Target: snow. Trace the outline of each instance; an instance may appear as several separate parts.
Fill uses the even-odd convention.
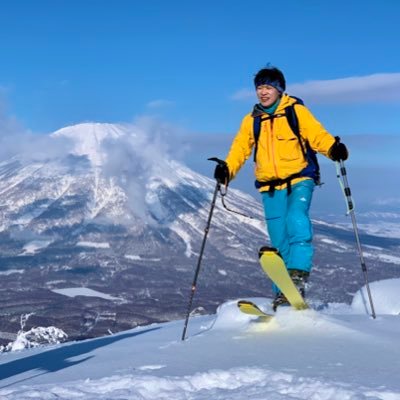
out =
[[[376,303],[377,319],[372,319],[366,312],[360,292],[356,294],[352,305],[330,304],[321,310],[296,311],[289,308],[280,308],[270,323],[264,323],[239,311],[234,300],[222,304],[215,315],[192,317],[189,323],[187,339],[181,342],[183,320],[143,327],[102,338],[56,345],[3,354],[0,358],[0,399],[86,399],[91,400],[120,399],[155,400],[178,399],[205,400],[214,399],[289,400],[293,399],[330,400],[400,400],[400,383],[398,376],[400,365],[400,348],[398,344],[400,321],[398,314],[400,308],[399,279],[371,283],[372,294]],[[270,299],[253,299],[266,311],[269,307]]]
[[[127,254],[123,256],[126,257],[124,258],[134,261],[160,261],[161,259],[159,258],[145,257],[138,255]]]
[[[82,247],[88,247],[97,248],[106,249],[110,248],[110,244],[106,242],[97,242],[83,241],[79,241],[77,244],[77,246]]]
[[[360,229],[369,234],[382,237],[389,238],[398,238],[400,234],[399,222],[395,222],[391,223],[389,222],[385,222],[380,224],[372,223],[371,224],[365,223],[360,224]]]
[[[377,259],[381,260],[380,261],[389,263],[398,264],[400,265],[400,257],[398,257],[382,253],[383,250],[381,250],[381,252],[376,254],[367,252],[364,252],[364,256],[368,258]]]
[[[51,326],[45,328],[41,327],[37,328],[33,328],[26,332],[23,331],[18,333],[16,340],[11,344],[11,351],[22,350],[26,348],[35,347],[40,346],[39,342],[48,343],[60,343],[60,341],[64,341],[67,339],[67,335],[61,330],[55,327]]]
[[[87,155],[88,157],[95,166],[100,166],[105,162],[106,156],[105,152],[100,149],[102,142],[108,139],[117,139],[127,134],[127,128],[121,125],[116,124],[96,123],[83,123],[77,125],[63,128],[57,131],[52,134],[53,137],[65,137],[73,140],[74,144],[74,153],[78,155]]]
[[[25,271],[21,269],[17,270],[18,269],[8,269],[10,270],[0,271],[0,275],[9,275],[17,273],[22,274],[25,272]]]
[[[53,289],[52,291],[56,293],[70,297],[82,296],[95,297],[103,298],[104,299],[113,301],[114,300],[121,301],[121,299],[89,288],[82,287],[79,287],[75,288],[71,288]]]
[[[357,214],[357,226],[360,232],[375,236],[386,238],[392,238],[396,239],[400,237],[399,218],[400,218],[398,213],[363,213]],[[333,227],[344,230],[354,230],[353,226],[351,222],[335,222],[337,218],[336,214],[333,220],[327,220],[328,216],[324,215],[325,221],[317,219],[313,219],[313,222],[322,225]]]
[[[24,245],[23,250],[25,251],[20,255],[32,255],[41,250],[49,246],[53,241],[54,240],[34,240]]]
[[[191,237],[184,229],[181,229],[178,223],[173,223],[169,226],[172,231],[173,231],[182,239],[185,244],[186,249],[185,250],[185,256],[189,258],[190,258],[192,254]]]
[[[375,312],[382,315],[400,315],[400,302],[399,287],[400,279],[389,279],[372,283],[370,285],[370,290],[374,293],[373,300]],[[371,314],[367,291],[363,289],[356,294],[353,299],[352,306],[353,309],[358,312],[367,312]]]
[[[318,235],[319,239],[320,237],[320,242],[332,245],[331,249],[334,251],[340,252],[343,250],[347,250],[348,248],[348,246],[342,244],[338,241]]]
[[[132,255],[126,254],[124,257],[131,260],[140,260],[142,259],[141,256],[137,255]]]

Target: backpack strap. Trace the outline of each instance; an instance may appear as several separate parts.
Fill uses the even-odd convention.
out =
[[[262,119],[261,115],[260,115],[253,117],[253,132],[255,145],[254,152],[254,156],[253,158],[255,163],[256,161],[256,156],[258,148],[258,142],[260,134],[261,129],[261,125]]]
[[[295,104],[299,104],[299,102],[297,102],[285,108],[285,113],[287,120],[288,123],[292,131],[298,139],[301,150],[305,159],[307,159],[307,152],[300,134],[300,130],[298,118],[296,113],[294,107]]]

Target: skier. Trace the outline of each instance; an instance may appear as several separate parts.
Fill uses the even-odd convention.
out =
[[[278,68],[267,66],[256,73],[254,80],[255,89],[259,103],[254,106],[253,111],[244,117],[239,130],[233,141],[225,162],[217,165],[214,176],[217,181],[226,185],[233,179],[255,148],[255,184],[261,193],[266,223],[272,246],[278,249],[293,281],[303,296],[305,295],[305,286],[312,268],[313,249],[312,242],[312,229],[309,210],[315,185],[319,183],[319,173],[315,152],[320,153],[334,161],[347,160],[348,150],[338,137],[331,136],[300,100],[285,93],[286,85],[284,75]],[[287,304],[287,300],[277,286],[273,285],[275,296],[273,303],[274,311],[279,305]],[[289,120],[289,109],[294,110],[298,127],[298,135]],[[259,130],[257,137],[255,130]]]

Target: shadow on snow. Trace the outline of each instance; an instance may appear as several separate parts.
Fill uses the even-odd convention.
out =
[[[33,377],[62,370],[86,361],[95,356],[93,355],[74,361],[69,361],[70,358],[76,357],[90,352],[98,348],[109,345],[115,342],[160,329],[159,327],[149,329],[138,332],[133,332],[80,342],[60,347],[22,358],[6,363],[0,365],[0,380],[12,377],[19,374],[34,370],[45,371],[32,376],[8,384],[0,387],[5,388],[21,381],[28,380]]]

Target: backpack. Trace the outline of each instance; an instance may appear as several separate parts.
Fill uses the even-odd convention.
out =
[[[291,180],[300,177],[311,177],[317,185],[321,185],[320,178],[320,169],[316,153],[306,141],[305,146],[302,140],[301,140],[299,123],[294,106],[298,104],[304,105],[303,101],[297,97],[291,96],[296,102],[285,108],[285,113],[279,114],[274,114],[267,117],[263,117],[260,115],[253,117],[253,132],[255,144],[254,155],[254,161],[256,161],[256,157],[258,146],[258,142],[260,134],[262,122],[271,119],[282,117],[286,117],[289,125],[292,131],[299,141],[302,153],[307,162],[307,166],[303,170],[284,179],[278,179],[267,182],[262,182],[256,181],[255,186],[258,188],[268,185],[270,186],[270,191],[274,192],[275,186],[287,183],[288,193],[289,195],[291,191]]]

